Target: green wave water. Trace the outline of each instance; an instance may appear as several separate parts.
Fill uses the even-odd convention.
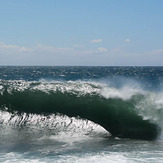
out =
[[[6,111],[13,114],[20,115],[25,113],[28,114],[35,114],[47,116],[54,114],[58,114],[66,115],[70,117],[79,117],[83,119],[89,120],[100,125],[112,134],[111,135],[115,137],[126,138],[138,139],[151,140],[157,139],[161,132],[161,128],[157,122],[149,118],[145,118],[145,116],[140,108],[140,104],[146,99],[146,94],[145,94],[139,90],[130,90],[127,88],[120,90],[98,83],[90,82],[82,82],[78,81],[74,82],[36,82],[14,81],[1,81],[0,86],[0,108],[2,111]]]

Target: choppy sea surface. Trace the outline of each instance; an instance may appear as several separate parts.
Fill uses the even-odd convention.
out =
[[[0,66],[0,162],[36,162],[76,163],[95,162],[99,163],[110,162],[138,162],[163,163],[163,136],[162,132],[163,122],[163,67],[40,67]]]

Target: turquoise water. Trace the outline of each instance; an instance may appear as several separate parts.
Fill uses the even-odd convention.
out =
[[[163,162],[163,143],[162,139],[163,113],[163,95],[162,91],[163,67],[0,67],[0,156],[0,162],[119,162]]]

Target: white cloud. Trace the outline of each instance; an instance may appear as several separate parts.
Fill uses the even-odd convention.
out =
[[[5,49],[6,47],[6,49],[9,48],[15,48],[13,49],[18,48],[20,47],[16,45],[8,45],[3,42],[0,42],[0,47]]]
[[[110,51],[109,50],[110,54],[126,54],[127,52],[126,50],[125,52],[125,47],[123,46],[119,46],[119,47],[112,49]]]
[[[59,47],[49,46],[38,44],[31,47],[30,48],[22,46],[12,45],[1,42],[0,43],[0,65],[63,65],[70,64],[75,56],[76,56],[76,52],[75,49],[71,48]]]
[[[30,48],[25,47],[21,46],[7,44],[3,43],[5,42],[0,42],[0,46],[1,54],[2,52],[6,54],[18,52],[17,53],[27,52],[31,52],[32,49]]]
[[[127,38],[128,39],[123,40],[128,43],[131,42],[131,39]]]
[[[73,48],[69,48],[57,47],[44,45],[38,44],[34,47],[33,46],[33,50],[36,52],[41,52],[39,51],[43,52],[47,52],[47,54],[50,53],[56,54],[60,52],[66,52],[73,51]]]
[[[107,48],[99,47],[98,50],[98,52],[107,52],[108,51]]]
[[[146,53],[148,53],[154,55],[163,55],[163,49],[158,49],[156,50],[154,50]]]
[[[93,43],[98,43],[102,42],[102,39],[95,39],[90,41]]]
[[[0,65],[82,65],[80,66],[89,65],[127,65],[162,65],[163,55],[163,49],[159,49],[151,51],[139,53],[135,53],[131,51],[129,51],[123,46],[112,49],[108,49],[103,47],[93,48],[78,48],[60,47],[48,46],[39,44],[29,47],[8,44],[1,42],[0,43]],[[98,55],[100,54],[105,54],[103,55]]]

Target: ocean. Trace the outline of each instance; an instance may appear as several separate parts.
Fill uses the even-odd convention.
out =
[[[163,136],[162,132],[163,122],[163,67],[103,67],[61,66],[54,67],[52,66],[47,67],[35,66],[0,66],[0,162],[10,163],[27,162],[42,163],[46,162],[65,163],[78,163],[95,162],[99,163],[112,162],[130,163],[135,162],[141,163],[145,162],[156,163],[163,163]]]

